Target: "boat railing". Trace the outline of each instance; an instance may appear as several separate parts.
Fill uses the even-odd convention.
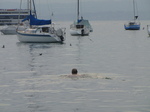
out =
[[[72,24],[70,26],[71,30],[73,28],[75,28],[75,26],[76,25]]]
[[[135,25],[140,25],[140,22],[135,21],[131,21],[127,23],[125,23],[126,26]]]

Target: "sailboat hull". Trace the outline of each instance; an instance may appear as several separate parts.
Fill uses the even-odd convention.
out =
[[[124,25],[125,30],[140,30],[140,25]]]
[[[61,38],[54,35],[46,34],[42,35],[44,34],[29,34],[21,32],[18,31],[17,34],[18,39],[20,42],[24,42],[29,43],[29,42],[34,43],[52,43],[56,42],[54,43],[58,42],[62,42],[62,40],[60,39]]]
[[[90,31],[89,30],[81,29],[70,29],[70,34],[73,36],[79,36],[77,35],[85,36],[89,35]]]
[[[84,36],[85,35],[89,35],[89,33],[93,31],[93,30],[88,20],[86,20],[82,19],[82,21],[81,19],[79,23],[75,22],[74,23],[70,25],[70,34],[73,35],[79,35]]]

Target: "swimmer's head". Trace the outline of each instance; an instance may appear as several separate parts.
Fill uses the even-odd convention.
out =
[[[72,69],[72,75],[77,75],[78,72],[76,68]]]

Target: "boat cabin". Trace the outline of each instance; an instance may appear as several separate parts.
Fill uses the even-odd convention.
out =
[[[42,27],[42,32],[48,33],[49,31],[49,27]]]
[[[84,25],[76,25],[77,30],[78,29],[80,29],[84,28]]]
[[[129,25],[135,25],[135,22],[129,22]]]

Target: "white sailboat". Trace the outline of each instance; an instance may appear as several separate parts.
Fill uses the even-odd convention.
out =
[[[55,25],[50,21],[52,20],[42,20],[35,18],[33,14],[31,12],[31,0],[30,0],[30,16],[24,20],[29,20],[30,22],[30,28],[27,29],[23,31],[17,31],[18,40],[21,42],[33,42],[44,43],[59,42],[63,42],[65,38],[64,39],[65,35],[65,28],[56,28]],[[32,0],[33,1],[35,0]]]
[[[149,37],[150,35],[150,25],[147,25],[147,30]]]
[[[72,24],[70,26],[70,34],[73,35],[80,35],[84,36],[85,35],[89,35],[89,33],[93,31],[93,30],[88,20],[83,19],[83,18],[82,16],[80,20],[79,18],[79,14],[80,16],[79,11],[79,0],[77,0],[77,21],[76,21]]]
[[[3,26],[3,27],[0,31],[5,35],[15,35],[16,33],[17,26],[15,25],[11,26],[13,25],[9,26],[5,25],[7,26]]]
[[[136,15],[136,10],[135,12],[136,6],[135,5],[135,1],[133,0],[133,8],[134,16],[133,21],[131,21],[124,25],[125,30],[140,30],[140,22],[138,20],[138,15]]]
[[[25,30],[27,28],[24,26],[19,26],[19,27],[16,25],[9,25],[11,26],[5,25],[7,26],[3,26],[3,27],[0,31],[5,35],[16,35],[18,33],[16,31],[18,27],[18,30],[23,31],[21,30]]]

